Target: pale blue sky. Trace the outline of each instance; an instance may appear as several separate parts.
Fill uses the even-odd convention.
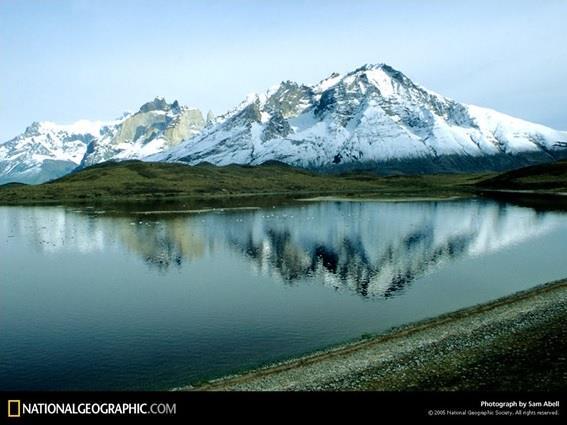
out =
[[[137,110],[142,103],[158,95],[206,110],[211,109],[218,114],[237,104],[250,92],[260,92],[283,80],[314,83],[334,71],[346,72],[366,63],[385,62],[402,71],[419,84],[460,101],[484,106],[567,131],[567,47],[567,1],[420,1],[416,0],[366,1],[295,0],[281,1],[228,0],[224,1],[68,0],[0,0],[0,142],[13,137],[35,119],[66,123],[81,119],[112,119],[126,110]]]

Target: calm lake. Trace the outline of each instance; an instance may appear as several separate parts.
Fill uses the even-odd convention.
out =
[[[0,207],[0,389],[20,390],[137,389],[170,389],[314,351],[404,324],[500,297],[547,281],[567,277],[567,215],[484,200],[474,199],[437,202],[306,202],[284,207],[177,214],[107,214],[93,209],[82,211],[61,207]]]

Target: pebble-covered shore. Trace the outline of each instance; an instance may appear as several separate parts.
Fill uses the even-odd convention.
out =
[[[399,328],[380,336],[242,374],[213,381],[196,388],[189,387],[184,389],[223,391],[246,390],[262,391],[375,390],[551,390],[566,389],[567,383],[565,350],[567,337],[565,324],[567,319],[567,279],[550,283],[485,304],[465,309],[433,319]]]

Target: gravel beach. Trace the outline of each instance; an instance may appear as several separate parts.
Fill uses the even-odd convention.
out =
[[[179,390],[239,391],[345,391],[373,390],[396,391],[419,390],[496,390],[529,391],[564,390],[567,386],[566,352],[567,344],[567,279],[549,283],[484,304],[461,310],[432,319],[394,329],[388,333],[249,372],[216,380],[197,387],[186,387]]]

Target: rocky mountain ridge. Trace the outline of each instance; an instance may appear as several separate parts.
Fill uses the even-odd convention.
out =
[[[217,117],[209,112],[205,118],[199,109],[182,106],[176,101],[171,104],[159,97],[141,106],[138,111],[109,122],[80,121],[70,125],[58,125],[48,122],[34,123],[22,134],[0,145],[0,184],[8,182],[40,183],[63,175],[75,169],[107,161],[133,159],[182,162],[192,165],[205,162],[220,166],[231,164],[257,165],[270,161],[277,161],[304,168],[326,172],[358,170],[370,170],[379,174],[498,171],[567,158],[567,133],[512,117],[489,109],[460,103],[418,85],[401,72],[385,64],[363,66],[344,75],[334,73],[314,85],[285,81],[260,94],[251,94],[233,109]]]

